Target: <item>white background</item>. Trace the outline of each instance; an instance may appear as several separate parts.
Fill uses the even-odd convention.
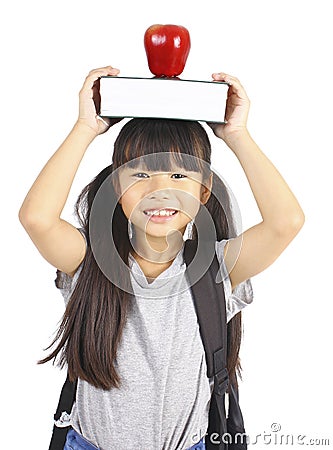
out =
[[[18,220],[19,207],[35,178],[70,130],[77,116],[78,92],[89,69],[111,64],[120,69],[123,76],[150,76],[143,44],[144,30],[154,23],[171,23],[186,26],[190,31],[192,46],[182,77],[210,80],[212,71],[225,71],[239,77],[252,100],[249,124],[250,133],[285,177],[305,211],[306,223],[301,232],[280,258],[267,270],[253,279],[256,301],[244,312],[243,379],[240,388],[241,403],[248,433],[253,441],[257,434],[269,433],[272,422],[281,424],[281,434],[305,435],[309,438],[330,438],[333,444],[331,404],[332,306],[331,268],[332,184],[332,37],[330,1],[309,2],[305,0],[199,1],[101,1],[96,2],[59,0],[55,2],[18,0],[1,7],[1,108],[2,278],[1,351],[2,363],[1,446],[8,448],[44,450],[48,447],[54,413],[65,374],[50,364],[37,367],[36,361],[44,355],[42,349],[48,345],[64,310],[61,294],[54,286],[55,270],[39,254]],[[225,178],[238,199],[245,229],[260,220],[257,209],[240,166],[230,150],[209,131],[213,147],[213,168]],[[81,190],[111,159],[113,142],[120,128],[120,124],[94,142],[88,150],[78,171],[62,217],[76,225],[72,212],[75,200]],[[261,437],[255,448],[270,448]],[[290,448],[285,444],[274,447]]]

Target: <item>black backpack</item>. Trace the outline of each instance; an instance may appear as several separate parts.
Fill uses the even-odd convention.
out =
[[[185,241],[184,257],[187,268],[186,272],[191,289],[199,324],[201,338],[204,346],[207,366],[207,377],[214,377],[214,385],[210,404],[208,429],[205,439],[206,450],[247,450],[247,443],[243,419],[238,400],[238,385],[230,382],[227,367],[227,327],[225,295],[222,281],[218,283],[216,282],[219,265],[215,252],[215,242],[206,242],[204,247],[200,251],[200,258],[206,258],[209,269],[197,282],[194,264],[190,264],[197,250],[196,242],[189,239]],[[75,400],[77,381],[70,382],[68,376],[63,386],[54,419],[61,422],[61,418],[70,413]],[[70,427],[59,427],[54,424],[49,450],[63,450],[68,432]],[[228,398],[228,415],[225,409],[225,398],[227,392]],[[214,255],[213,261],[209,255]]]

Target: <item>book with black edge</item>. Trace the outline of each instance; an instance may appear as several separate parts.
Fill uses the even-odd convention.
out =
[[[99,116],[104,117],[114,117],[133,118],[137,117],[148,118],[163,118],[187,120],[224,123],[228,84],[224,82],[188,80],[176,78],[150,78],[106,76],[100,78],[100,92],[101,102]]]

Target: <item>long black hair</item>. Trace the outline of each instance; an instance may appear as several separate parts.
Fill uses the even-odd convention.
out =
[[[108,389],[121,386],[116,360],[117,351],[131,306],[132,299],[128,289],[122,289],[112,282],[101,270],[95,259],[91,246],[89,229],[91,212],[94,200],[100,188],[110,175],[124,164],[128,164],[134,167],[144,155],[152,155],[147,160],[148,170],[165,170],[165,158],[161,157],[167,152],[180,167],[203,174],[203,180],[207,180],[209,175],[213,174],[212,192],[205,206],[212,217],[215,227],[217,240],[227,239],[236,235],[229,195],[226,186],[217,175],[209,170],[211,162],[211,145],[205,129],[198,122],[190,121],[155,119],[132,119],[124,125],[115,141],[112,164],[106,167],[82,190],[75,204],[76,215],[87,239],[87,249],[80,273],[55,338],[48,349],[57,343],[56,348],[45,358],[38,362],[42,363],[59,358],[58,364],[62,367],[67,364],[70,381],[73,381],[79,377],[99,388]],[[112,264],[113,255],[109,255],[110,267],[117,272],[114,279],[121,279],[124,286],[130,286],[129,270],[124,270],[128,264],[129,251],[133,250],[128,234],[128,221],[117,199],[116,188],[112,183],[108,183],[108,195],[114,199],[116,204],[112,217],[111,227],[113,240],[116,245],[115,251],[125,264]],[[228,322],[228,368],[232,383],[237,383],[236,373],[240,374],[239,352],[242,334],[241,311]],[[194,221],[192,239],[197,240],[198,236]],[[56,285],[61,278],[59,270]],[[190,154],[196,158],[183,157]]]

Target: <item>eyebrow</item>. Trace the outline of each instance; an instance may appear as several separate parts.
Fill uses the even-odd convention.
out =
[[[180,167],[171,169],[167,171],[159,170],[151,170],[144,168],[136,167],[138,168],[129,168],[123,169],[130,172],[134,172],[141,171],[151,173],[173,173],[178,171],[180,172],[184,172],[196,174],[199,172],[195,171],[191,171]]]

